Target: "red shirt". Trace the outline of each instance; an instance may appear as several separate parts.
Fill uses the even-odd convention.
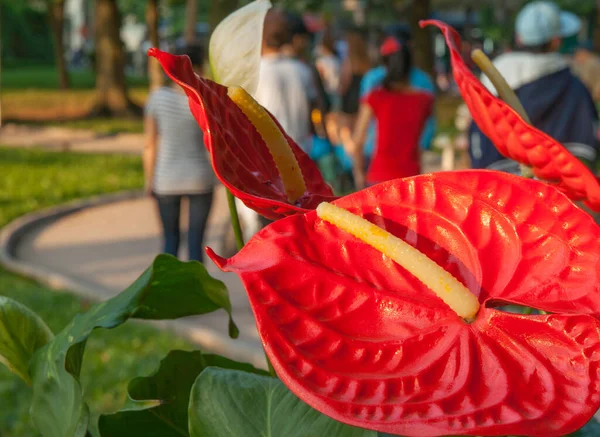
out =
[[[434,96],[429,93],[415,90],[393,91],[382,88],[378,88],[364,97],[362,102],[369,105],[373,110],[377,123],[376,145],[371,163],[367,173],[367,182],[372,183],[378,183],[393,179],[417,175],[420,171],[419,140],[425,124],[433,109]]]

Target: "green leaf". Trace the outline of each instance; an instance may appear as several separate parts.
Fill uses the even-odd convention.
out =
[[[191,315],[196,315],[210,313],[222,308],[229,314],[229,336],[236,339],[239,335],[239,331],[232,318],[232,307],[227,289],[223,282],[210,276],[204,265],[196,261],[184,263],[169,255],[159,255],[152,266],[153,276],[150,283],[144,286],[150,286],[153,291],[145,295],[143,303],[137,309],[133,317],[137,318],[159,320],[174,319]]]
[[[129,397],[143,406],[148,404],[150,408],[140,409],[139,407],[100,417],[99,428],[102,437],[171,437],[188,436],[188,407],[191,388],[199,374],[208,366],[217,366],[260,374],[268,374],[248,364],[236,362],[217,355],[204,355],[199,351],[190,352],[180,351],[171,351],[165,359],[161,361],[159,369],[152,375],[148,377],[141,377],[133,379],[128,386]]]
[[[204,266],[198,262],[184,263],[169,255],[159,255],[148,269],[124,292],[102,303],[93,306],[88,312],[77,316],[48,344],[36,352],[32,360],[30,370],[33,382],[33,395],[31,414],[35,427],[46,437],[83,437],[87,431],[89,416],[88,407],[83,401],[79,378],[86,340],[95,328],[113,328],[132,318],[160,320],[209,313],[223,307],[230,315],[230,326],[235,327],[231,318],[231,304],[224,284],[209,276]]]
[[[260,59],[261,57],[263,26],[267,12],[272,6],[269,0],[257,0],[243,7],[226,17],[215,29],[211,37],[209,45],[209,59],[214,81],[226,86],[240,86],[253,96],[258,85]]]
[[[210,367],[200,374],[192,389],[189,412],[190,416],[189,428],[191,437],[229,437],[233,436],[256,437],[316,437],[325,436],[348,437],[377,437],[377,432],[349,426],[336,421],[313,409],[297,398],[279,379],[232,370],[227,370]]]
[[[28,369],[30,361],[36,350],[42,347],[52,339],[53,335],[51,331],[40,317],[28,308],[21,304],[4,296],[0,296],[0,362],[4,364],[13,372],[19,376],[29,384],[31,384],[31,378]]]

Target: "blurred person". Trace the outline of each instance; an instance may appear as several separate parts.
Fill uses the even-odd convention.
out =
[[[363,77],[370,68],[370,58],[366,40],[358,30],[351,30],[346,32],[343,42],[339,47],[343,53],[340,78],[339,97],[339,105],[336,111],[328,120],[327,128],[334,147],[334,153],[341,166],[341,172],[339,176],[346,192],[353,189],[355,185],[354,176],[352,170],[354,165],[352,158],[348,155],[343,143],[345,138],[349,137],[355,125],[360,103],[360,84]]]
[[[290,137],[306,152],[310,153],[312,142],[311,124],[310,115],[312,106],[317,96],[311,71],[303,62],[291,56],[292,50],[290,50],[292,38],[288,24],[288,18],[285,12],[277,8],[271,8],[265,18],[263,33],[263,44],[258,85],[255,97],[258,103],[270,111]]]
[[[338,185],[338,167],[332,151],[332,147],[326,127],[326,121],[331,110],[332,102],[314,62],[311,62],[310,53],[314,37],[306,25],[301,15],[290,11],[284,11],[288,36],[288,40],[281,50],[283,55],[301,62],[299,68],[304,69],[303,76],[311,78],[304,88],[309,103],[307,117],[309,121],[310,135],[310,147],[304,149],[319,168],[325,180],[336,189]]]
[[[330,30],[326,30],[321,41],[317,47],[317,55],[315,64],[325,88],[331,102],[337,102],[338,98],[338,93],[340,86],[341,62],[337,54],[335,47],[335,41]],[[334,108],[339,105],[333,104]]]
[[[288,40],[282,49],[282,53],[306,63],[309,63],[310,59],[310,51],[313,40],[313,35],[309,30],[300,14],[286,10],[284,12],[288,33]]]
[[[309,155],[313,148],[313,128],[311,122],[311,111],[317,98],[317,94],[313,74],[305,61],[312,36],[299,16],[278,8],[272,8],[267,13],[263,27],[263,36],[259,78],[255,99],[275,117],[289,136]],[[245,232],[251,236],[261,228],[269,224],[270,220],[264,218],[248,208],[236,199],[236,203],[244,224]]]
[[[345,127],[352,126],[359,108],[360,98],[360,86],[362,78],[370,70],[370,63],[367,45],[363,36],[357,31],[351,31],[346,34],[345,39],[348,47],[347,54],[343,61],[341,69],[340,89],[341,101],[341,111],[344,115],[346,119]]]
[[[434,99],[433,94],[411,87],[410,82],[410,74],[412,67],[412,55],[407,43],[394,37],[388,37],[381,46],[380,51],[387,72],[380,86],[362,98],[358,117],[353,135],[344,139],[345,146],[354,160],[354,174],[357,189],[392,179],[418,175],[420,171],[419,139],[424,126],[433,109]],[[365,141],[370,123],[374,119],[377,124],[377,134],[375,152],[366,174],[363,163]]]
[[[212,203],[215,178],[204,143],[204,135],[190,111],[187,97],[182,89],[172,82],[150,93],[145,110],[145,145],[143,157],[146,191],[155,197],[162,226],[165,253],[178,256],[181,235],[180,224],[181,201],[185,196],[189,204],[189,220],[188,245],[189,259],[203,261],[204,253],[202,246],[208,218]],[[201,74],[204,61],[204,53],[202,45],[195,44],[179,49],[178,53],[189,57],[197,74]]]
[[[303,74],[311,77],[311,85],[306,91],[311,103],[310,109],[311,129],[311,133],[316,137],[326,138],[327,135],[324,124],[324,120],[331,108],[331,100],[327,92],[324,84],[314,62],[311,62],[309,49],[312,45],[313,39],[313,35],[308,29],[301,15],[295,12],[285,11],[285,17],[289,34],[289,40],[282,49],[283,53],[288,56],[301,62],[308,72]],[[314,144],[311,148],[311,153],[315,153]],[[310,156],[317,161],[318,157]]]
[[[381,85],[387,73],[387,69],[385,65],[380,65],[368,71],[363,78],[361,82],[360,93],[362,99],[375,89]],[[412,88],[425,91],[434,95],[435,91],[435,86],[430,76],[424,71],[413,65],[410,70],[409,75],[409,84]],[[432,114],[425,125],[419,141],[421,149],[426,150],[430,149],[435,135],[436,125],[435,116]],[[370,127],[364,149],[366,160],[370,160],[374,152],[376,140],[376,124],[372,123]],[[410,50],[410,41],[407,34],[406,40]]]
[[[594,101],[596,102],[600,101],[600,57],[594,53],[592,41],[587,41],[579,45],[572,57],[571,66],[572,71],[586,86],[590,92]]]
[[[562,11],[553,2],[537,1],[526,5],[518,14],[515,25],[515,40],[518,50],[502,54],[494,60],[494,64],[518,96],[533,125],[563,144],[574,155],[593,168],[597,157],[597,137],[596,133],[598,117],[594,103],[590,94],[583,83],[572,74],[566,57],[559,52],[563,39],[578,33],[581,28],[581,21],[573,14]],[[519,167],[516,162],[503,157],[488,138],[484,136],[480,129],[473,122],[469,135],[469,150],[473,168],[490,168],[519,174]],[[497,95],[496,90],[486,77],[482,77],[482,83]]]
[[[328,102],[327,109],[317,108],[313,112],[313,124],[316,125],[312,157],[317,163],[326,182],[330,184],[336,193],[341,193],[345,190],[347,179],[342,163],[335,154],[334,144],[338,142],[337,137],[337,112],[340,107],[340,97],[339,93],[341,69],[341,61],[337,54],[335,41],[331,29],[327,28],[324,32],[315,50],[316,58],[314,68],[316,75],[317,88],[320,93]]]

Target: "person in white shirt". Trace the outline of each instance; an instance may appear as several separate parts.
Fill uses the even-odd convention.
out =
[[[285,54],[283,49],[290,40],[290,35],[284,11],[275,8],[270,10],[265,19],[263,35],[263,45],[258,86],[255,97],[258,102],[273,114],[286,132],[305,152],[309,153],[312,145],[312,139],[310,114],[316,94],[311,71],[305,64]]]
[[[336,53],[335,48],[335,41],[331,33],[328,30],[323,37],[318,47],[318,56],[316,62],[316,67],[320,74],[327,93],[332,101],[336,97],[337,97],[340,86],[341,70],[341,62]]]

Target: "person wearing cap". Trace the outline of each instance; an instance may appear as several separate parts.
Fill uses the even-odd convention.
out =
[[[366,73],[361,82],[360,94],[362,98],[381,85],[386,75],[386,65],[379,65]],[[430,76],[426,72],[414,66],[410,69],[409,78],[409,83],[411,87],[434,94],[435,94],[435,86]],[[426,150],[430,149],[435,134],[436,124],[434,114],[428,120],[421,134],[419,143],[422,150]],[[373,123],[369,129],[368,135],[364,146],[365,157],[369,160],[372,156],[374,151],[376,139],[376,127]],[[408,42],[408,35],[404,40]],[[385,56],[381,50],[380,54]]]
[[[354,160],[354,168],[355,182],[358,189],[371,185],[393,179],[413,176],[420,174],[420,164],[419,141],[424,126],[433,111],[434,98],[432,94],[410,86],[410,73],[412,69],[412,59],[411,52],[405,41],[401,41],[393,37],[387,37],[380,49],[386,71],[382,85],[366,95],[361,100],[357,122],[352,136],[344,138],[345,147]],[[364,173],[364,147],[368,129],[372,120],[376,121],[377,126],[376,147],[366,175]]]
[[[587,164],[593,166],[597,158],[597,140],[596,133],[598,117],[592,97],[583,83],[572,74],[567,57],[559,52],[563,40],[580,32],[581,21],[573,14],[560,10],[553,2],[537,1],[528,4],[518,13],[515,26],[515,39],[518,50],[500,55],[493,63],[520,99],[533,125],[563,144],[568,150]],[[516,162],[503,157],[488,138],[484,136],[480,129],[473,123],[470,128],[469,136],[470,140],[469,149],[473,168],[488,168],[519,174],[519,168]],[[482,82],[492,93],[497,92],[487,77],[482,77]]]

